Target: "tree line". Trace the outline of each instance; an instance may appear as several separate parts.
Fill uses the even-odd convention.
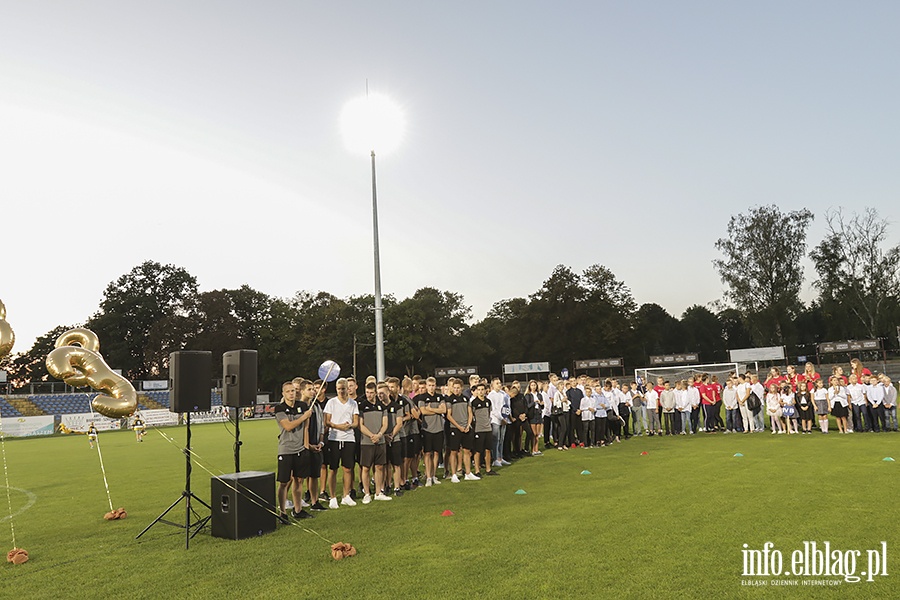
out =
[[[473,322],[471,309],[460,294],[424,286],[406,299],[384,297],[386,371],[392,374],[432,373],[436,367],[477,365],[482,373],[501,373],[503,363],[549,361],[554,369],[571,366],[579,359],[623,357],[628,367],[648,365],[650,355],[699,352],[702,362],[727,362],[727,349],[775,345],[787,345],[789,354],[815,354],[810,345],[823,341],[882,337],[890,348],[894,346],[893,332],[900,321],[900,246],[885,248],[888,225],[872,208],[849,216],[838,210],[826,213],[827,235],[807,253],[806,235],[814,214],[807,210],[784,212],[774,206],[760,206],[731,218],[725,234],[715,244],[723,256],[712,263],[726,287],[724,298],[708,306],[693,305],[676,318],[655,302],[637,305],[627,284],[600,263],[578,273],[560,264],[532,295],[497,301],[483,320]],[[312,375],[325,358],[334,359],[349,373],[355,356],[358,374],[374,373],[372,295],[340,298],[326,292],[299,291],[292,298],[278,298],[248,287],[199,292],[196,278],[183,268],[147,260],[107,285],[97,312],[82,324],[98,333],[105,360],[133,380],[167,378],[169,353],[178,350],[212,350],[214,379],[221,374],[221,354],[240,347],[259,351],[260,389],[277,390],[281,382],[297,375]],[[4,359],[13,386],[50,379],[43,362],[58,336],[72,326],[60,325],[37,339],[31,349]],[[815,265],[817,298],[805,305],[800,298],[804,277],[801,261],[807,254]]]

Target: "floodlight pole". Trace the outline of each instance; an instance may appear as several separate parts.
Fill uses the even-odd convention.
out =
[[[376,374],[378,381],[385,381],[383,318],[383,313],[381,285],[377,203],[376,180],[375,152],[373,148],[371,152],[373,223],[374,253],[375,296],[374,301],[375,323]]]

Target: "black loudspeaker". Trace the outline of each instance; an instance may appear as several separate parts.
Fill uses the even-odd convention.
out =
[[[233,407],[240,407],[255,406],[257,397],[257,377],[258,355],[256,350],[235,350],[223,353],[223,405]]]
[[[211,411],[211,391],[212,355],[211,351],[177,351],[170,354],[169,367],[170,401],[169,411],[179,413],[202,412]]]
[[[275,501],[275,476],[273,472],[247,471],[241,473],[227,474],[211,478],[211,536],[235,540],[262,535],[276,530]]]

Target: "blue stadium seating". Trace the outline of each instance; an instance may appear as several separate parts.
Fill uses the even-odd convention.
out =
[[[0,417],[5,418],[10,418],[22,416],[21,415],[18,410],[17,410],[11,405],[8,402],[5,398],[0,398]]]
[[[97,393],[76,393],[72,394],[42,394],[32,395],[27,398],[46,414],[61,414],[84,413],[91,411],[90,402]],[[156,390],[152,391],[140,392],[167,409],[170,405],[168,391]],[[4,400],[0,399],[0,409],[3,417],[20,416],[18,412]],[[211,393],[211,405],[217,406],[222,404],[221,393],[214,390]],[[139,408],[145,411],[148,407],[139,402]]]

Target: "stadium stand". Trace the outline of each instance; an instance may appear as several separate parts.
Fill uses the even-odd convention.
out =
[[[66,394],[41,394],[28,396],[28,400],[44,414],[51,415],[56,415],[91,412],[90,402],[97,393],[68,393]],[[170,407],[168,390],[140,392],[139,397],[139,410],[156,409],[166,409]],[[21,416],[15,408],[4,400],[0,405],[3,411],[2,416]],[[211,405],[216,406],[222,405],[222,397],[220,392],[216,390],[211,390]]]
[[[22,416],[6,399],[7,398],[0,397],[0,417],[5,418],[10,418]]]

